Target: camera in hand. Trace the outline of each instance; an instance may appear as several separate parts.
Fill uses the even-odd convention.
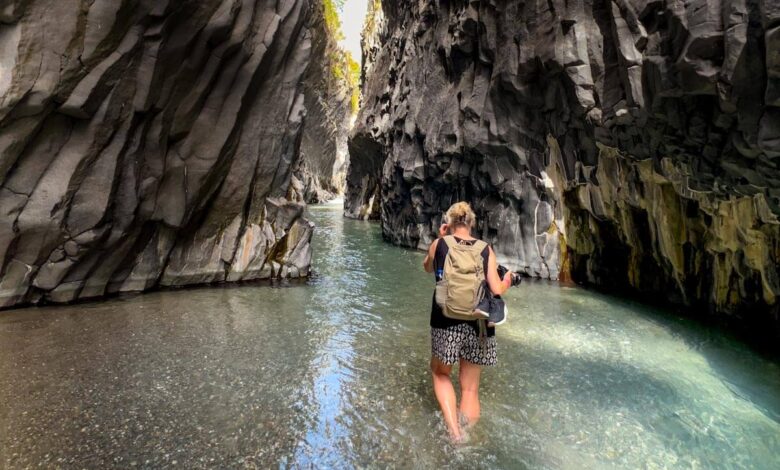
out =
[[[519,274],[513,272],[511,275],[511,285],[512,287],[520,285],[522,279]],[[505,275],[509,270],[502,265],[498,265],[498,273],[500,278],[503,279]]]

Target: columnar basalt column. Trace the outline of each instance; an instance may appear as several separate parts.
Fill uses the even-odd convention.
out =
[[[777,2],[740,0],[675,2],[632,0],[524,2],[509,0],[404,2],[383,0],[370,19],[364,39],[363,105],[351,138],[346,215],[381,219],[384,237],[395,243],[423,249],[435,235],[443,211],[455,200],[471,200],[480,221],[478,234],[493,243],[501,261],[532,276],[554,279],[569,276],[580,282],[657,296],[702,310],[736,316],[760,329],[768,325],[779,333],[780,197],[780,12]],[[375,193],[382,203],[369,205]]]
[[[306,110],[302,82],[311,57],[312,32],[306,26],[311,4],[305,0],[258,2],[251,0],[0,0],[0,307],[45,300],[59,302],[164,286],[307,275],[309,268],[312,225],[302,217],[303,207],[301,189],[291,184],[291,174],[297,163]]]

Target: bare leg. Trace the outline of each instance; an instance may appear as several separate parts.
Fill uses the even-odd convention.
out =
[[[460,363],[459,377],[461,389],[461,397],[460,412],[467,420],[469,426],[474,424],[480,419],[480,406],[478,394],[481,370],[481,366],[469,362],[461,358]]]
[[[461,432],[457,416],[457,401],[454,388],[450,377],[452,366],[445,364],[434,356],[431,360],[431,364],[434,392],[442,411],[446,426],[452,439],[457,441],[461,439]]]

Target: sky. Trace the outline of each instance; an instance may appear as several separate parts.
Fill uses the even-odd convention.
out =
[[[342,30],[345,37],[340,43],[341,47],[351,52],[353,59],[360,63],[361,59],[360,37],[367,9],[368,0],[346,0],[340,15],[342,26]]]

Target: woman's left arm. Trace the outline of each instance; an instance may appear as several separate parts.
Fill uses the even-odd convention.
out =
[[[511,286],[511,272],[507,272],[502,280],[499,276],[497,269],[498,266],[495,254],[491,247],[489,247],[488,266],[488,270],[486,274],[486,280],[491,291],[494,295],[501,295]]]

